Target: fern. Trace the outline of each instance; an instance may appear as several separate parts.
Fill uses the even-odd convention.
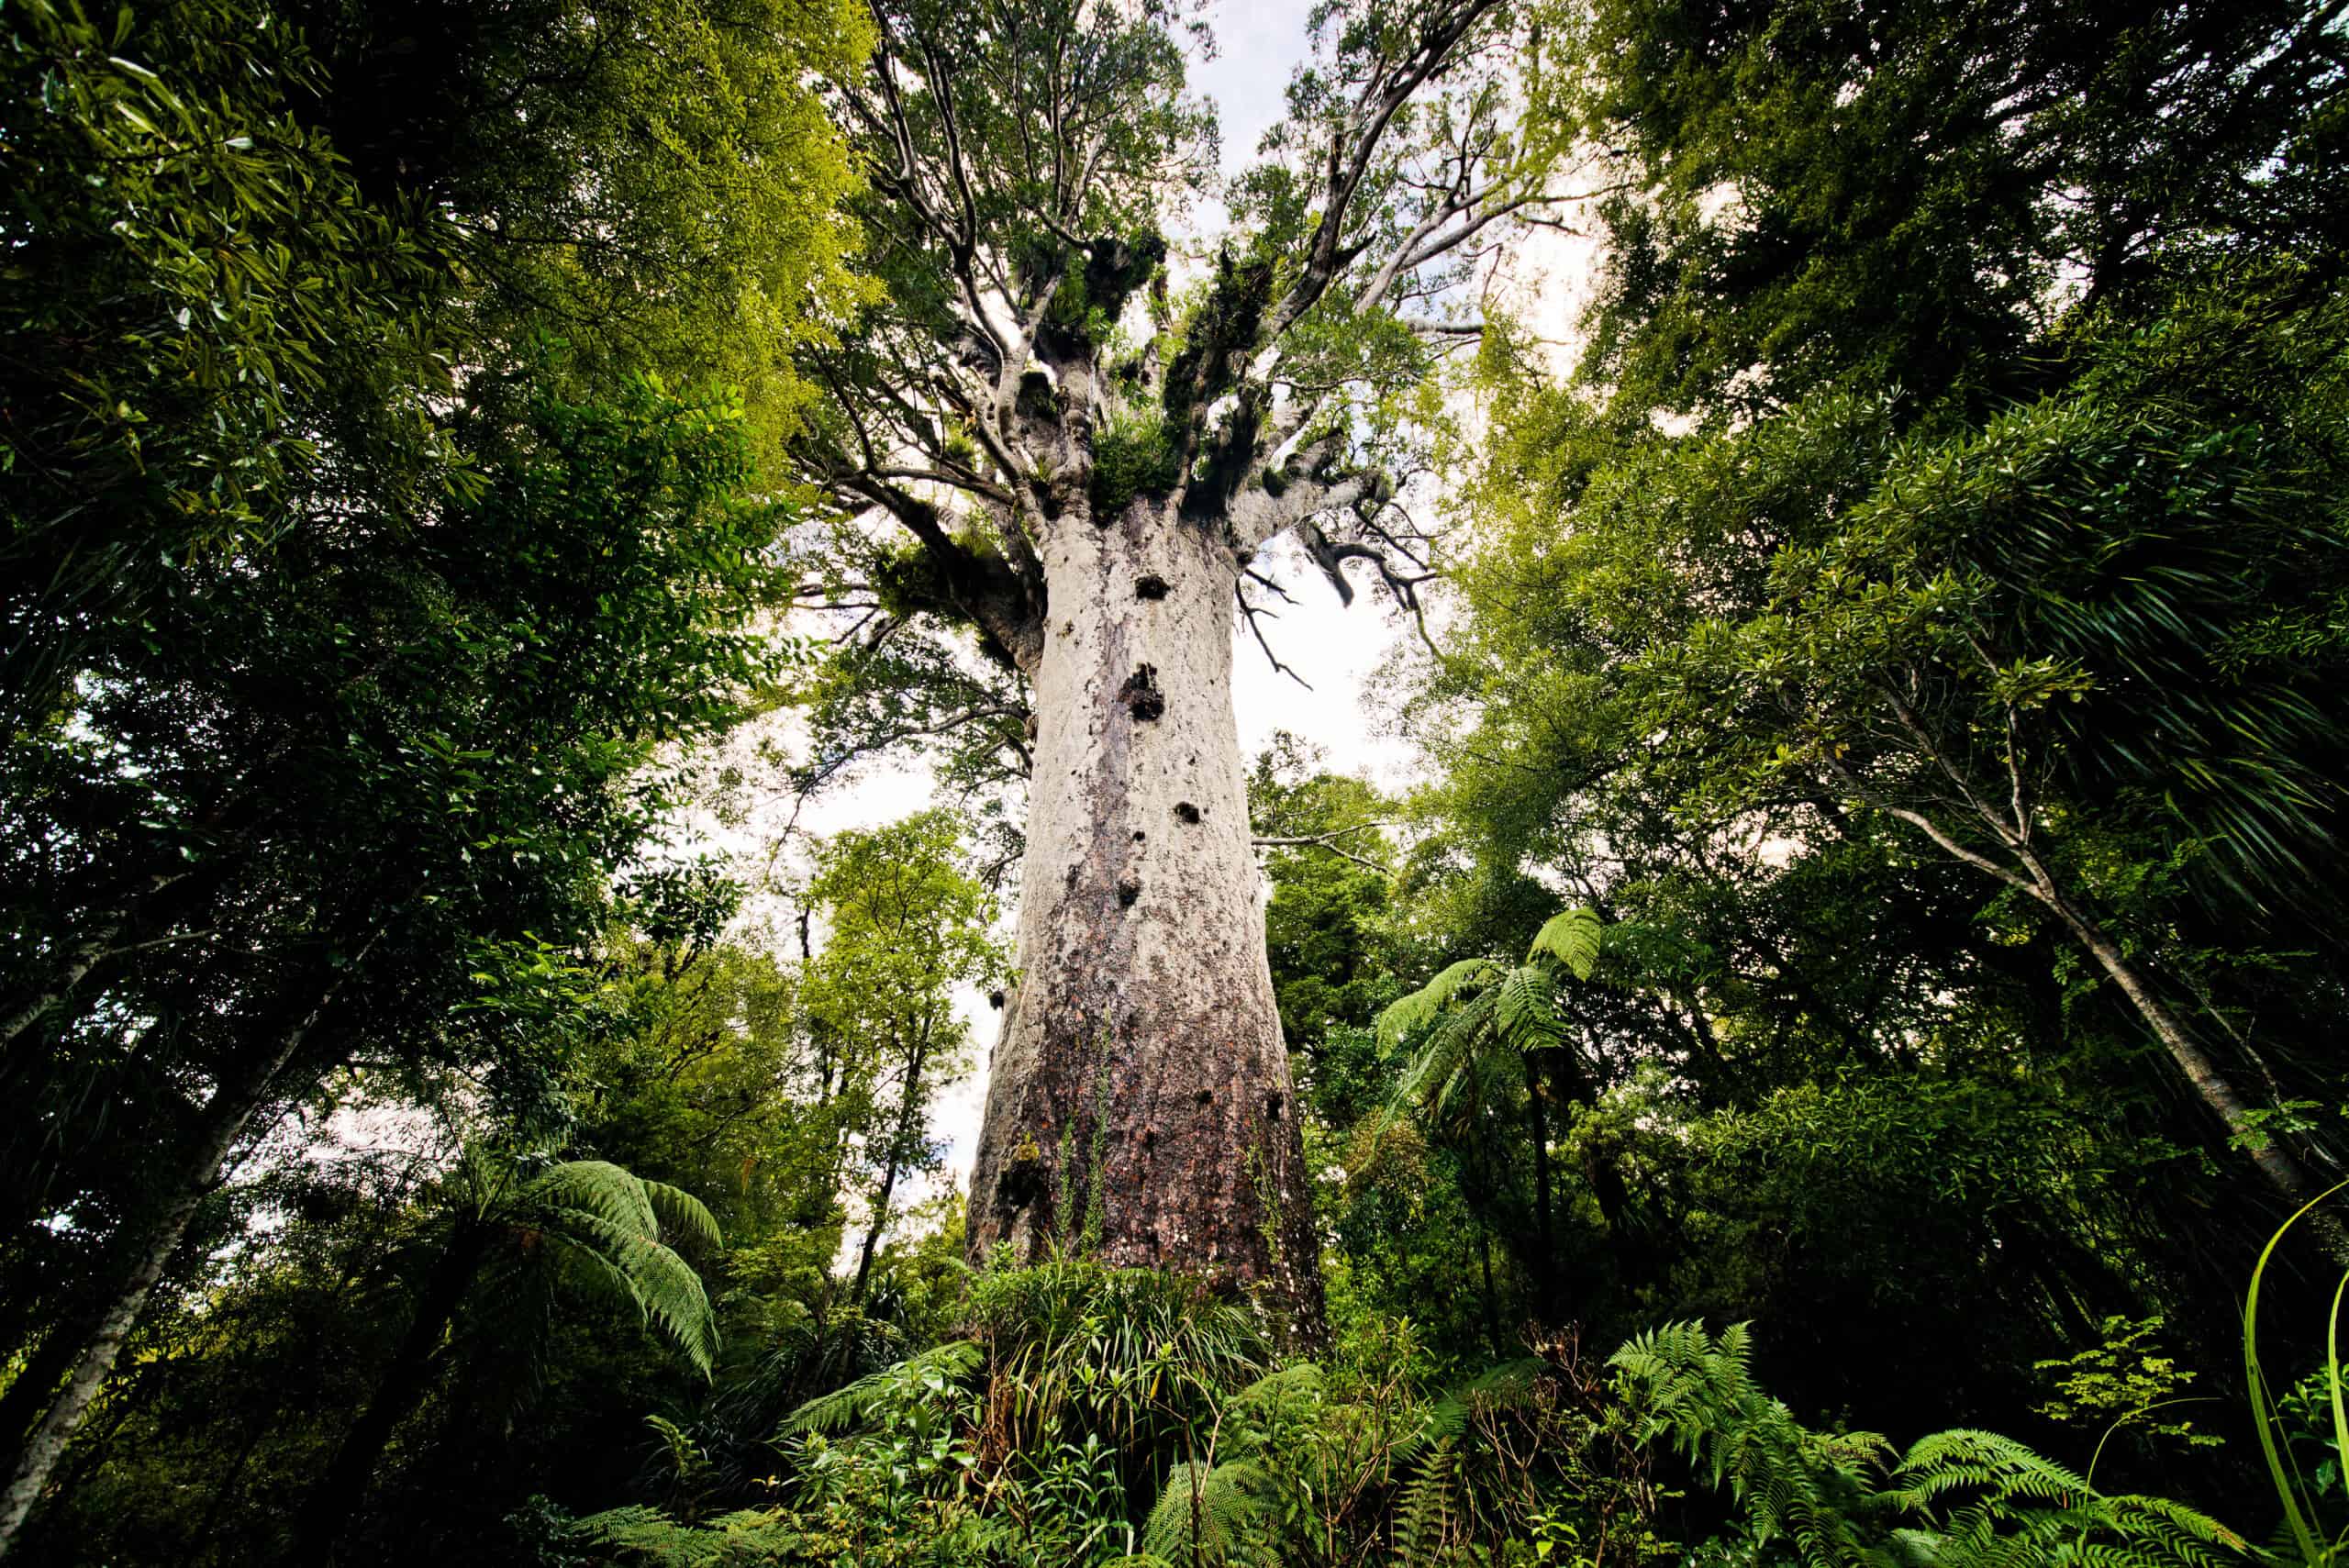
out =
[[[1588,980],[1595,968],[1602,943],[1602,921],[1596,911],[1585,906],[1553,916],[1541,929],[1528,950],[1527,964],[1531,967],[1545,956],[1556,962],[1580,980]]]
[[[1419,989],[1390,1004],[1378,1018],[1377,1040],[1389,1049],[1409,1037],[1424,1035],[1417,1055],[1407,1065],[1388,1103],[1375,1115],[1372,1141],[1411,1106],[1427,1106],[1442,1115],[1467,1092],[1479,1103],[1498,1073],[1520,1070],[1524,1053],[1562,1047],[1568,1038],[1559,1012],[1558,981],[1561,971],[1586,980],[1595,965],[1600,940],[1598,916],[1586,907],[1552,917],[1536,936],[1523,965],[1511,966],[1491,958],[1464,959],[1448,966]]]
[[[2155,1497],[2099,1495],[2084,1478],[2010,1439],[1968,1429],[1945,1431],[1920,1439],[1893,1467],[1881,1490],[1870,1484],[1891,1451],[1875,1433],[1821,1434],[1806,1429],[1751,1377],[1749,1340],[1742,1325],[1711,1339],[1699,1324],[1676,1323],[1634,1338],[1609,1361],[1640,1442],[1666,1439],[1714,1488],[1727,1487],[1742,1504],[1757,1538],[1784,1536],[1811,1568],[1920,1564],[1960,1568],[2076,1563],[2087,1568],[2210,1568],[2248,1562],[2248,1546],[2237,1533],[2186,1506]]]
[[[1931,1548],[1931,1561],[1954,1568],[2008,1561],[2038,1548],[2076,1561],[2197,1568],[2241,1561],[2249,1549],[2243,1538],[2207,1516],[2167,1499],[2131,1495],[2103,1496],[2078,1475],[2010,1439],[1983,1430],[1954,1429],[1928,1436],[1913,1446],[1894,1473],[1895,1486],[1879,1495],[1884,1502],[1930,1516],[1932,1507],[1954,1496],[1969,1499],[1942,1529],[1899,1531],[1907,1540]]]
[[[1277,1512],[1279,1485],[1271,1472],[1252,1460],[1239,1460],[1208,1466],[1192,1460],[1174,1465],[1145,1522],[1141,1539],[1142,1553],[1182,1565],[1249,1563],[1278,1568],[1279,1559],[1267,1537]]]
[[[804,1403],[785,1418],[780,1429],[785,1436],[814,1432],[836,1434],[867,1425],[892,1405],[928,1396],[942,1384],[955,1383],[973,1376],[985,1361],[984,1349],[968,1340],[943,1343]]]
[[[1450,1543],[1453,1528],[1456,1463],[1453,1435],[1439,1437],[1401,1492],[1397,1502],[1394,1535],[1396,1562],[1403,1568],[1417,1568],[1440,1562]]]
[[[474,1144],[464,1151],[450,1180],[452,1192],[475,1222],[502,1229],[518,1241],[493,1266],[491,1299],[540,1308],[556,1284],[631,1309],[669,1340],[707,1377],[712,1374],[720,1341],[717,1318],[700,1275],[669,1243],[673,1238],[711,1248],[720,1244],[719,1228],[707,1207],[683,1190],[647,1181],[607,1161],[555,1162],[525,1180],[521,1162],[507,1151]]]
[[[1505,966],[1491,959],[1471,958],[1450,964],[1419,990],[1397,1000],[1382,1011],[1377,1027],[1377,1043],[1390,1047],[1434,1020],[1460,994],[1475,991],[1505,972]]]
[[[577,1519],[567,1532],[574,1542],[618,1555],[624,1562],[651,1564],[660,1568],[710,1568],[722,1563],[784,1560],[784,1553],[799,1541],[802,1533],[781,1513],[761,1510],[745,1510],[723,1516],[702,1527],[682,1524],[650,1507],[632,1505]]]
[[[1224,1447],[1242,1456],[1262,1453],[1284,1433],[1312,1423],[1319,1415],[1326,1392],[1321,1370],[1312,1362],[1299,1362],[1264,1375],[1232,1396],[1225,1404],[1223,1416]]]
[[[1418,1429],[1394,1445],[1393,1459],[1399,1465],[1409,1466],[1441,1448],[1449,1452],[1465,1432],[1471,1418],[1498,1410],[1522,1407],[1532,1402],[1545,1363],[1536,1358],[1525,1358],[1497,1365],[1437,1399]]]

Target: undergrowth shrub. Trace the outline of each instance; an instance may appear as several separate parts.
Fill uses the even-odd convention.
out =
[[[693,1522],[645,1507],[567,1522],[534,1513],[529,1523],[540,1561],[680,1567],[849,1562],[881,1568],[1338,1568],[1342,1565],[1805,1564],[1805,1568],[1964,1568],[1990,1563],[2203,1568],[2254,1561],[2241,1537],[2193,1510],[2158,1498],[2110,1496],[2011,1440],[1976,1430],[1935,1433],[1898,1454],[1881,1436],[1809,1429],[1752,1379],[1745,1332],[1675,1323],[1637,1338],[1603,1362],[1584,1354],[1573,1333],[1533,1337],[1527,1356],[1462,1382],[1441,1377],[1406,1320],[1369,1323],[1318,1362],[1275,1360],[1251,1310],[1186,1279],[1069,1258],[979,1274],[966,1305],[967,1333],[805,1403],[780,1425],[770,1503]]]

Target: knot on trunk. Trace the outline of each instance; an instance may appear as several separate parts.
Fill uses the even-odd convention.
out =
[[[1137,600],[1158,601],[1165,599],[1170,592],[1170,586],[1165,579],[1155,574],[1147,574],[1137,579],[1135,585]]]
[[[1119,696],[1137,721],[1155,721],[1163,716],[1165,706],[1164,695],[1156,684],[1154,665],[1141,663],[1119,689]]]

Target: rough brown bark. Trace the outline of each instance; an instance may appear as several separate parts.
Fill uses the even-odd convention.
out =
[[[1103,528],[1073,510],[1044,541],[1049,609],[1032,678],[1039,723],[1019,928],[1019,974],[992,1059],[988,1102],[972,1182],[969,1235],[974,1259],[1005,1242],[1023,1261],[1057,1247],[1089,1251],[1116,1265],[1196,1267],[1252,1292],[1307,1340],[1321,1333],[1317,1250],[1292,1085],[1272,989],[1230,686],[1237,555],[1223,532],[1143,500]]]

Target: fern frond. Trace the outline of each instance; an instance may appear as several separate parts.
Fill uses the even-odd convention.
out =
[[[1478,1054],[1478,1047],[1490,1034],[1496,998],[1492,993],[1478,995],[1449,1014],[1427,1040],[1419,1056],[1408,1064],[1398,1080],[1393,1098],[1398,1107],[1429,1103],[1440,1110],[1447,1108]]]
[[[1493,1019],[1501,1039],[1513,1049],[1520,1051],[1554,1046],[1565,1037],[1558,1016],[1555,986],[1550,973],[1542,968],[1530,965],[1511,970],[1493,991]]]
[[[712,1212],[696,1197],[678,1187],[648,1179],[641,1182],[665,1239],[685,1241],[697,1248],[714,1251],[724,1246],[721,1230]]]
[[[1141,1539],[1143,1553],[1175,1562],[1220,1564],[1253,1561],[1273,1568],[1278,1562],[1257,1538],[1275,1512],[1278,1485],[1270,1472],[1252,1461],[1236,1461],[1208,1467],[1195,1461],[1174,1465],[1145,1522]]]
[[[523,1201],[528,1206],[592,1213],[609,1225],[649,1237],[658,1236],[661,1223],[644,1183],[624,1168],[605,1161],[576,1161],[556,1164],[528,1184]]]
[[[1397,1000],[1381,1012],[1377,1027],[1377,1043],[1389,1049],[1406,1035],[1426,1026],[1460,995],[1482,986],[1504,973],[1504,966],[1487,958],[1470,958],[1452,963],[1417,991]]]
[[[1394,1531],[1395,1561],[1399,1568],[1419,1568],[1437,1562],[1447,1546],[1454,1516],[1456,1465],[1453,1436],[1445,1435],[1435,1442],[1398,1496]]]
[[[1241,1457],[1251,1457],[1281,1432],[1311,1422],[1321,1410],[1325,1381],[1318,1364],[1301,1361],[1264,1375],[1232,1396],[1226,1403],[1224,1412],[1225,1447]]]
[[[1578,980],[1587,980],[1595,968],[1602,942],[1602,920],[1596,911],[1585,906],[1562,912],[1545,922],[1528,950],[1527,960],[1529,966],[1546,955],[1566,968]]]
[[[1521,1407],[1532,1401],[1544,1363],[1537,1358],[1523,1358],[1497,1365],[1444,1394],[1430,1409],[1418,1429],[1395,1443],[1391,1458],[1397,1466],[1408,1467],[1419,1462],[1423,1454],[1457,1443],[1473,1418],[1494,1411]]]
[[[949,1382],[958,1383],[974,1375],[985,1362],[985,1351],[976,1341],[963,1340],[939,1345],[802,1404],[785,1418],[780,1429],[785,1436],[815,1432],[835,1434],[863,1425],[892,1400],[926,1387],[925,1374],[934,1373]]]
[[[700,1277],[685,1260],[662,1244],[636,1236],[612,1236],[601,1229],[583,1224],[576,1234],[551,1228],[542,1233],[541,1242],[572,1284],[637,1310],[640,1318],[665,1335],[706,1377],[712,1374],[718,1348],[718,1322]]]

